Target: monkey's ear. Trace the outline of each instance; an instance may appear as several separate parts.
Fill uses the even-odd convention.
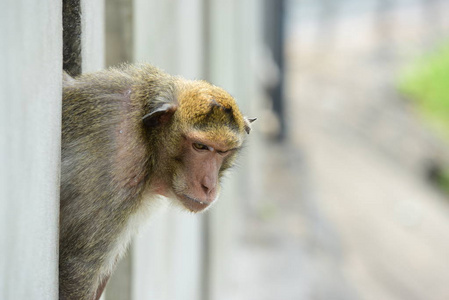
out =
[[[245,117],[244,119],[245,123],[245,130],[247,134],[249,134],[251,130],[251,123],[252,123],[258,119],[256,118],[249,118]]]
[[[177,106],[171,103],[166,103],[154,109],[149,113],[145,115],[142,119],[143,123],[148,126],[155,126],[168,122],[172,115],[173,115],[177,108]]]

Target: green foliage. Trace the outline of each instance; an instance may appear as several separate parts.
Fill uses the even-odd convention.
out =
[[[427,119],[434,128],[449,141],[449,44],[447,44],[433,53],[421,59],[402,74],[399,83],[399,88],[402,93],[415,102],[419,112]]]
[[[399,90],[416,104],[417,109],[436,131],[445,139],[449,142],[449,44],[447,44],[419,60],[403,73],[399,81]],[[449,194],[449,168],[444,168],[436,175],[435,182],[442,190]]]
[[[437,179],[437,184],[442,190],[448,194],[449,194],[449,169],[445,169],[440,175]]]

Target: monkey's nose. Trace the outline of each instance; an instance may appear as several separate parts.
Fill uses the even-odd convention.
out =
[[[203,190],[207,197],[208,196],[209,196],[211,192],[212,192],[214,188],[211,188],[203,184],[201,186]]]
[[[204,177],[201,183],[201,187],[203,191],[207,197],[211,196],[215,190],[216,186],[216,180],[213,179],[215,178],[211,178],[207,176],[205,177]]]

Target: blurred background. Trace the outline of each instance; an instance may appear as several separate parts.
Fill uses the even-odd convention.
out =
[[[6,0],[0,4],[0,50],[1,80],[0,157],[5,168],[0,168],[0,248],[5,254],[0,262],[0,299],[57,299],[57,222],[61,71],[66,60],[61,51],[64,42],[61,31],[69,32],[73,26],[61,23],[70,8],[81,17],[80,51],[77,55],[81,72],[93,71],[125,62],[149,62],[169,72],[191,79],[205,79],[228,90],[236,98],[245,115],[257,118],[238,166],[227,176],[220,201],[204,214],[192,215],[169,209],[152,220],[148,228],[141,230],[108,286],[103,299],[176,300],[379,300],[449,300],[449,0],[103,0],[42,0]]]
[[[183,216],[170,212],[153,223],[147,232],[139,236],[129,257],[132,277],[142,282],[139,287],[131,282],[131,289],[138,299],[187,299],[238,299],[246,300],[355,299],[449,299],[449,200],[448,196],[449,78],[449,0],[297,0],[283,1],[256,1],[149,1],[151,9],[132,15],[132,25],[147,22],[140,37],[134,36],[132,60],[147,60],[170,72],[193,78],[205,78],[223,87],[236,97],[245,113],[252,117],[258,117],[239,165],[228,178],[220,202],[203,216]],[[113,44],[113,26],[123,29],[123,19],[106,14],[106,64],[119,63],[118,44]],[[117,4],[107,0],[106,10]],[[156,265],[163,271],[149,272]]]

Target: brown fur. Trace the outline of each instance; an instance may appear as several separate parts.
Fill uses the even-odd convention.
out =
[[[92,300],[98,297],[97,290],[105,285],[110,272],[107,264],[111,261],[110,256],[120,241],[121,233],[126,229],[130,218],[150,200],[148,195],[156,194],[173,195],[170,187],[175,180],[184,180],[190,175],[185,171],[198,166],[187,167],[183,158],[190,149],[185,137],[199,134],[208,141],[217,145],[228,145],[239,149],[250,124],[242,115],[232,97],[223,90],[203,81],[189,81],[166,74],[152,66],[143,64],[138,66],[124,65],[120,67],[80,76],[75,79],[64,77],[63,103],[62,160],[60,224],[60,299]],[[220,174],[234,162],[237,150],[225,157],[212,160],[220,163]],[[143,118],[159,108],[166,103],[171,109],[155,113],[152,117],[157,126],[144,126]],[[198,202],[184,206],[189,210],[198,211]],[[188,184],[181,182],[180,186],[185,189]],[[113,261],[120,259],[116,256]]]

